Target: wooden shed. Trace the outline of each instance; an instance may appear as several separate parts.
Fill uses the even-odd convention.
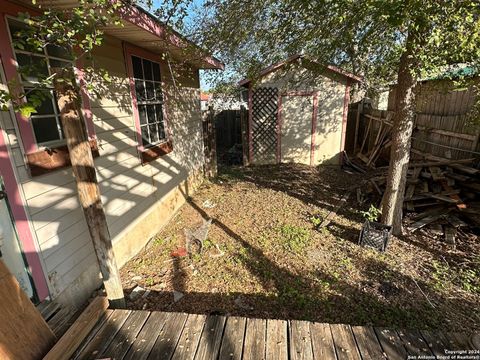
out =
[[[339,164],[341,160],[340,154],[343,150],[350,90],[352,83],[359,82],[361,78],[331,65],[322,65],[302,55],[296,55],[264,69],[257,78],[242,80],[239,84],[249,89],[248,153],[249,163],[260,164],[288,162],[300,163],[315,166],[321,164]]]

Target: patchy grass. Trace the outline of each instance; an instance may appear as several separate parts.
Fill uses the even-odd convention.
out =
[[[310,235],[308,230],[302,227],[290,225],[285,224],[279,227],[280,240],[285,249],[294,253],[299,254],[308,246],[310,239]]]
[[[129,303],[131,307],[185,312],[233,314],[254,317],[315,320],[324,322],[408,328],[426,328],[455,330],[478,329],[480,324],[480,293],[479,274],[480,244],[475,239],[459,242],[455,250],[441,241],[418,235],[392,240],[385,254],[357,246],[358,234],[364,219],[360,212],[368,212],[371,201],[359,206],[353,196],[326,228],[318,229],[319,225],[345,193],[362,179],[343,173],[340,169],[326,167],[319,169],[294,165],[223,169],[216,179],[205,183],[143,252],[126,264],[121,272],[127,294],[138,284],[152,291],[148,296]],[[185,245],[184,229],[199,227],[206,218],[214,219],[202,251],[183,258],[171,258],[171,252]],[[177,304],[173,302],[173,290],[186,294]]]

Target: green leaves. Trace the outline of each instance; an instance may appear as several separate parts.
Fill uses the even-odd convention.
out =
[[[80,0],[77,6],[71,9],[54,9],[47,6],[42,7],[43,13],[37,16],[32,16],[27,13],[22,13],[17,16],[22,21],[15,25],[12,34],[14,48],[18,50],[27,51],[43,55],[45,48],[50,55],[50,50],[55,51],[55,56],[65,58],[74,62],[80,58],[90,58],[92,53],[95,48],[102,45],[104,40],[104,34],[102,27],[109,25],[122,26],[121,20],[117,12],[122,5],[122,0],[111,1],[107,0]],[[23,81],[28,80],[30,86],[34,87],[25,93],[21,84],[9,84],[8,90],[0,90],[0,108],[4,110],[11,106],[16,111],[27,117],[31,116],[42,103],[47,92],[38,90],[51,88],[53,76],[48,74],[46,64],[42,62],[42,58],[28,55],[23,55],[19,70]],[[107,72],[102,72],[101,76],[105,82],[112,82]]]
[[[27,118],[30,117],[32,113],[36,113],[36,111],[35,107],[30,104],[24,104],[19,106],[18,110],[22,116],[27,117]]]

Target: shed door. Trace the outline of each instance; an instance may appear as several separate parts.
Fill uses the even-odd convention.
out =
[[[281,123],[281,162],[292,162],[310,165],[312,124],[313,104],[313,96],[282,96]]]

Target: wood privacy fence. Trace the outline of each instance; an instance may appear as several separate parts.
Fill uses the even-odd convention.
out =
[[[216,139],[216,147],[218,155],[224,154],[234,147],[241,147],[240,162],[244,165],[248,165],[248,153],[249,149],[248,142],[248,112],[246,108],[242,106],[240,109],[230,110],[224,110],[214,113],[213,118],[214,118]]]
[[[205,159],[204,172],[207,177],[215,177],[217,174],[217,163],[216,140],[216,136],[214,114],[213,109],[210,109],[204,112],[202,118],[203,141],[204,145],[204,151]]]
[[[223,110],[215,115],[215,122],[217,142],[217,147],[220,148],[226,149],[230,148],[236,144],[242,144],[241,117],[241,110]]]
[[[443,159],[464,159],[476,157],[480,157],[480,148],[479,143],[480,127],[477,119],[476,123],[470,119],[468,113],[452,115],[437,115],[422,113],[417,113],[415,117],[411,154],[412,158]],[[388,162],[390,145],[389,138],[394,112],[374,109],[365,106],[361,102],[351,106],[348,118],[346,151],[352,155],[357,156],[367,163],[374,156],[368,165],[375,164],[377,158],[379,162],[375,165],[384,165]]]

